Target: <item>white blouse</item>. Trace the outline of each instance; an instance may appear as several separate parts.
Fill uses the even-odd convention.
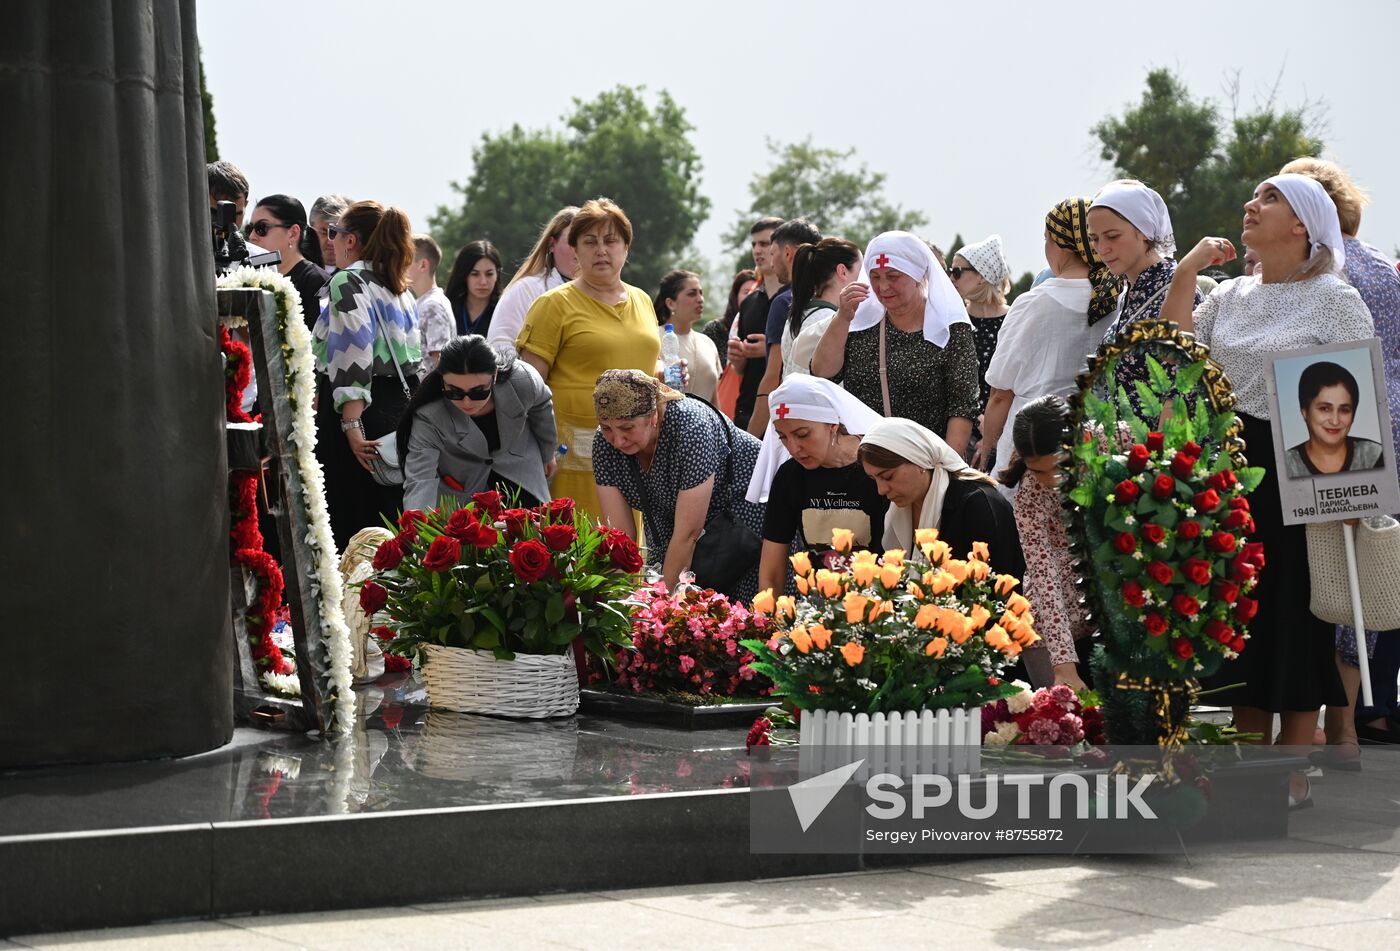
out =
[[[1225,373],[1237,396],[1236,410],[1262,420],[1271,418],[1267,389],[1267,354],[1313,346],[1366,339],[1375,336],[1372,316],[1356,290],[1334,274],[1326,274],[1305,281],[1263,284],[1258,276],[1237,278],[1221,283],[1194,311],[1196,339],[1210,348],[1212,357]]]
[[[526,315],[534,301],[546,292],[565,283],[563,276],[555,268],[550,268],[545,274],[527,276],[507,287],[498,301],[492,316],[488,337],[488,344],[499,351],[516,353],[516,343],[523,326]]]
[[[1087,356],[1095,351],[1112,321],[1106,318],[1089,326],[1087,313],[1093,288],[1087,278],[1051,278],[1017,297],[1003,323],[996,350],[985,374],[985,382],[993,388],[1011,391],[1014,395],[996,450],[997,468],[1005,467],[1011,460],[1013,423],[1022,408],[1034,400],[1049,395],[1068,396],[1076,390],[1076,376],[1087,367]]]

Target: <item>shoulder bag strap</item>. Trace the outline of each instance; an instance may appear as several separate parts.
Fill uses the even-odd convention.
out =
[[[884,414],[888,418],[892,417],[892,412],[890,394],[888,382],[886,360],[886,327],[888,320],[888,313],[882,317],[879,327],[878,363]]]
[[[709,408],[719,419],[725,431],[729,450],[726,461],[725,474],[725,482],[727,486],[732,484],[733,480],[734,450],[734,424],[717,408],[706,400],[693,394],[686,394],[685,398],[697,401]],[[640,465],[635,456],[630,459],[637,474],[639,486],[644,508],[649,507],[649,498],[645,482],[646,473],[642,471]]]
[[[411,392],[398,360],[387,334],[382,325],[382,321],[378,312],[371,306],[371,313],[376,325],[377,331],[383,335],[387,349],[393,363],[405,397],[411,399]]]
[[[1156,301],[1166,293],[1170,286],[1170,281],[1160,288],[1130,315],[1124,316],[1119,322],[1120,330],[1129,326],[1134,322]]]

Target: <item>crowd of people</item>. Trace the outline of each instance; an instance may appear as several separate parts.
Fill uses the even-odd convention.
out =
[[[1056,475],[1070,421],[1067,402],[1089,357],[1145,320],[1170,319],[1205,344],[1234,387],[1251,461],[1269,473],[1250,499],[1267,557],[1251,645],[1228,675],[1237,725],[1273,740],[1273,717],[1281,715],[1281,743],[1311,744],[1320,708],[1328,708],[1329,766],[1357,762],[1357,737],[1400,739],[1395,695],[1400,632],[1369,635],[1377,706],[1353,713],[1358,679],[1353,637],[1311,617],[1304,529],[1283,524],[1265,378],[1267,353],[1381,336],[1393,423],[1400,424],[1400,277],[1391,258],[1357,238],[1365,196],[1338,165],[1300,158],[1244,196],[1240,236],[1202,236],[1180,260],[1164,197],[1139,180],[1110,181],[1093,196],[1068,196],[1014,226],[1043,232],[1045,267],[1032,287],[1012,299],[1009,263],[996,234],[944,253],[913,233],[879,233],[863,248],[805,218],[762,217],[750,229],[753,267],[734,274],[721,315],[706,322],[703,277],[678,269],[647,290],[622,278],[636,235],[624,209],[605,197],[562,208],[543,227],[533,248],[500,248],[482,238],[456,249],[444,287],[435,283],[444,251],[399,209],[327,194],[310,207],[279,193],[256,202],[246,231],[248,242],[280,252],[313,333],[319,369],[318,446],[337,544],[386,516],[495,488],[530,503],[568,495],[579,509],[644,541],[649,563],[673,588],[685,573],[736,598],[792,587],[789,553],[830,560],[832,528],[849,530],[857,547],[915,549],[913,531],[932,526],[959,552],[984,541],[994,570],[1023,577],[1043,642],[1023,655],[1031,683],[1083,686],[1091,624],[1076,593]],[[1290,467],[1347,466],[1380,448],[1347,444],[1337,463],[1323,446],[1290,449]],[[210,198],[247,206],[248,182],[227,162],[209,169]],[[1316,381],[1299,408],[1357,400],[1341,376]],[[388,440],[402,463],[403,485],[385,485],[372,464]],[[1118,360],[1115,380],[1136,400],[1135,382],[1149,380],[1145,359]],[[677,338],[682,386],[663,367],[662,328]],[[1244,275],[1230,280],[1212,270],[1243,255]]]

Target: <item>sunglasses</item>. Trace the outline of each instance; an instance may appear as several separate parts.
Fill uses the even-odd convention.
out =
[[[455,402],[465,399],[470,399],[474,401],[482,401],[490,397],[494,383],[476,387],[469,390],[465,390],[452,386],[444,384],[442,396],[446,400]]]
[[[979,273],[972,267],[963,267],[955,266],[948,268],[947,273],[951,279],[956,281],[966,274],[975,274]]]
[[[249,224],[245,230],[245,234],[250,235],[256,235],[260,237],[265,237],[272,228],[291,228],[289,224],[274,222],[264,220]]]
[[[328,224],[327,229],[328,237],[333,239],[340,235],[349,235],[353,234],[353,230],[334,224]]]

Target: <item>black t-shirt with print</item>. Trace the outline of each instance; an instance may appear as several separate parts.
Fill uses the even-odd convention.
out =
[[[879,495],[875,482],[867,476],[859,463],[839,468],[807,469],[795,460],[790,459],[778,468],[771,486],[765,514],[763,536],[765,540],[788,545],[795,539],[817,559],[829,549],[833,527],[853,530],[855,547],[880,551],[888,502]]]

